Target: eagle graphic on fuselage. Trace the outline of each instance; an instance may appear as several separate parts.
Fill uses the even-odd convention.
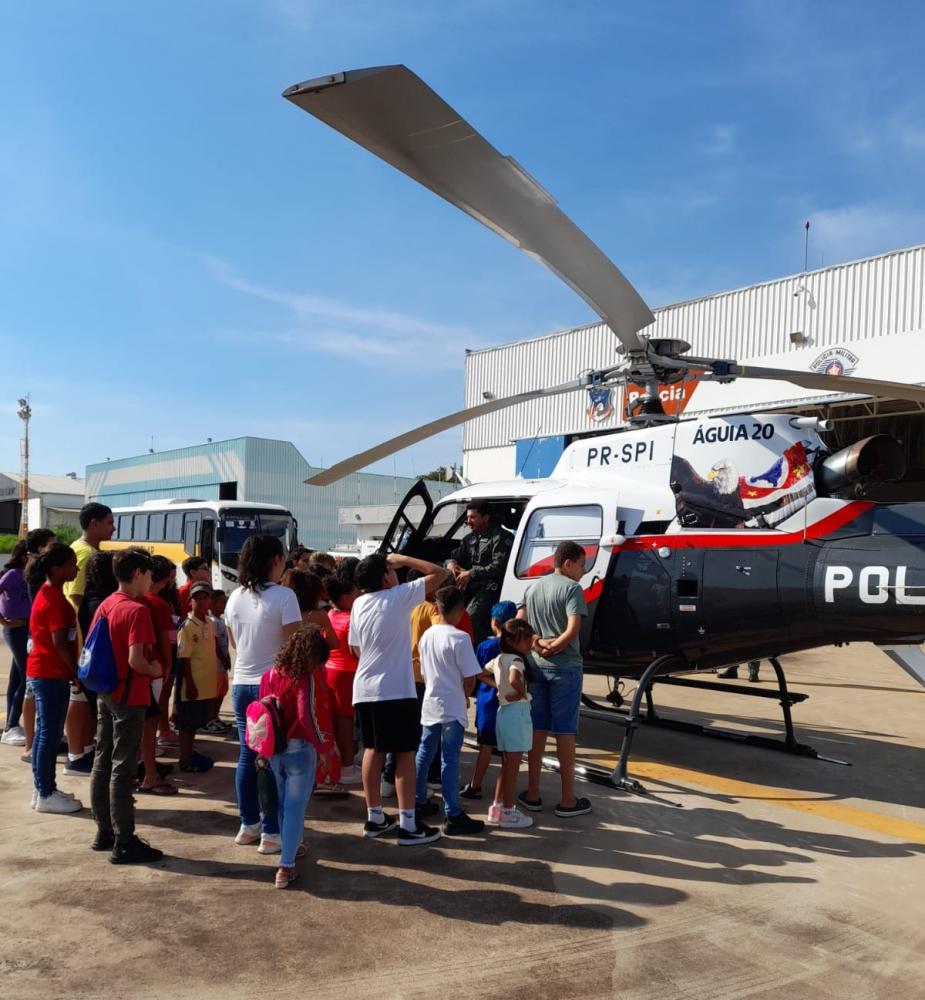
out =
[[[676,455],[672,458],[671,475],[671,487],[676,496],[676,507],[681,524],[687,527],[718,528],[735,528],[743,525],[746,514],[739,491],[739,475],[735,465],[729,458],[715,462],[705,478],[701,477],[686,459]]]

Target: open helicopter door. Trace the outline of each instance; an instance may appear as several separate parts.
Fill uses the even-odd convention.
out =
[[[402,553],[415,556],[422,540],[426,535],[433,520],[434,503],[423,479],[414,484],[402,500],[388,528],[378,549],[380,553]]]
[[[586,554],[585,571],[580,581],[588,606],[588,614],[583,623],[582,646],[587,646],[596,606],[602,592],[613,546],[621,541],[617,536],[617,492],[604,489],[590,491],[567,488],[539,494],[531,500],[518,527],[502,590],[503,598],[521,604],[529,584],[554,571],[554,552],[561,541],[571,540],[583,546]]]

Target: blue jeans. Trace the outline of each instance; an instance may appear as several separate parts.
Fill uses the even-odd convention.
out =
[[[279,809],[279,822],[281,833],[281,846],[280,867],[290,867],[294,866],[296,853],[303,839],[305,815],[314,785],[317,762],[317,752],[312,744],[305,740],[289,739],[284,753],[273,755],[269,760],[277,782]]]
[[[70,697],[70,683],[64,680],[37,678],[31,678],[35,698],[36,714],[35,732],[32,749],[32,766],[35,786],[41,797],[47,797],[56,790],[56,759],[58,747],[62,735]]]
[[[445,813],[448,817],[458,815],[461,811],[459,795],[460,785],[459,768],[461,751],[464,735],[464,728],[457,720],[422,727],[422,735],[416,758],[416,803],[421,806],[427,801],[428,795],[427,787],[429,767],[437,752],[438,745],[442,742],[440,774]]]
[[[261,816],[258,797],[256,768],[255,764],[257,756],[246,744],[246,711],[248,706],[259,697],[259,685],[232,685],[232,707],[238,732],[239,744],[239,755],[235,777],[236,793],[241,823],[250,827],[262,822],[262,833],[275,836],[279,833],[278,816]]]
[[[26,684],[27,646],[29,635],[28,624],[16,627],[3,629],[3,637],[12,654],[12,661],[9,675],[7,693],[7,710],[5,727],[9,729],[19,725]]]

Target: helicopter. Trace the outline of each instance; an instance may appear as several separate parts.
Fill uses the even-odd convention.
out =
[[[442,563],[465,534],[465,505],[485,502],[513,542],[499,597],[521,603],[529,583],[552,570],[552,554],[561,539],[582,543],[586,554],[582,584],[588,607],[581,638],[586,673],[608,675],[614,683],[606,703],[583,694],[585,711],[612,719],[622,704],[617,678],[636,680],[618,761],[612,772],[586,774],[628,791],[648,794],[627,772],[635,730],[642,721],[829,761],[796,738],[790,709],[808,696],[789,691],[779,657],[806,649],[859,641],[874,642],[925,686],[925,502],[877,503],[861,498],[866,487],[903,478],[906,459],[898,441],[880,433],[832,454],[822,436],[832,425],[818,418],[774,412],[691,418],[666,413],[662,400],[672,386],[754,379],[793,383],[801,387],[925,402],[925,387],[846,375],[740,365],[735,360],[692,356],[687,342],[646,335],[656,318],[631,283],[514,158],[504,156],[407,67],[396,65],[342,72],[295,84],[282,96],[422,184],[550,269],[588,303],[614,333],[617,363],[561,383],[487,401],[429,422],[333,465],[305,482],[324,486],[416,442],[504,407],[574,391],[601,392],[617,386],[643,388],[627,406],[628,429],[572,441],[549,477],[467,485],[434,504],[422,480],[407,494],[382,542],[382,551],[400,551]],[[775,699],[783,708],[784,739],[738,733],[661,716],[652,693],[656,682]],[[778,690],[752,690],[691,675],[750,660],[767,660],[775,672]]]

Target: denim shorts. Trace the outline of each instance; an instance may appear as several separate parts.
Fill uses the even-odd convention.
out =
[[[583,672],[580,666],[552,668],[534,665],[528,687],[532,698],[531,711],[534,729],[543,732],[549,732],[555,735],[577,735]]]
[[[35,695],[34,694],[33,678],[27,676],[26,683],[25,693],[24,697],[27,699],[34,699]]]

